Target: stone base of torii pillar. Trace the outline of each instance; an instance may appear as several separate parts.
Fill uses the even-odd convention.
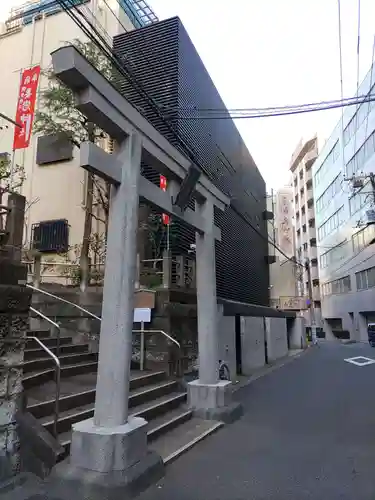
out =
[[[132,498],[160,479],[164,474],[164,465],[162,460],[158,455],[147,448],[147,422],[141,418],[130,418],[126,424],[115,427],[97,427],[92,419],[81,422],[73,426],[72,444],[70,460],[57,465],[49,479],[52,488],[51,493],[58,498],[73,500],[127,500]]]

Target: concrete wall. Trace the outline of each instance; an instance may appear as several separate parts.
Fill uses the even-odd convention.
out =
[[[288,355],[287,332],[286,318],[265,318],[265,324],[267,344],[268,357],[268,361],[271,362]]]
[[[374,249],[371,245],[363,251],[344,266],[340,275],[344,276],[350,274],[352,291],[347,293],[325,296],[323,297],[322,306],[322,314],[325,319],[341,318],[343,329],[349,330],[351,339],[363,341],[367,341],[367,319],[363,321],[365,317],[372,321],[375,319],[375,288],[371,288],[366,290],[357,291],[356,284],[355,273],[368,268],[375,266],[375,260]]]
[[[296,317],[290,324],[290,328],[288,332],[290,349],[300,349],[306,347],[306,323],[305,318],[301,317]]]
[[[265,366],[265,340],[264,321],[263,317],[241,317],[241,343],[242,365],[242,375],[251,375],[255,370]]]

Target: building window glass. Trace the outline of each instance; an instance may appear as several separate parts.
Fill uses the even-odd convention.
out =
[[[356,131],[361,125],[368,115],[372,110],[375,106],[375,100],[370,102],[363,102],[359,107],[357,111],[352,118],[344,130],[344,144],[347,145],[356,132]],[[371,89],[368,95],[375,92],[375,84]]]
[[[337,140],[335,144],[327,156],[318,170],[315,175],[315,184],[318,185],[328,171],[333,165],[339,156],[339,143]]]
[[[345,276],[345,277],[322,284],[321,289],[322,287],[322,294],[326,296],[329,295],[336,294],[340,294],[347,293],[351,291],[351,287],[350,276]]]
[[[368,188],[370,183],[368,181],[361,190],[357,193],[352,196],[349,200],[350,215],[353,215],[360,210],[366,207],[372,200],[373,192],[369,193]]]
[[[323,223],[318,229],[318,238],[320,241],[337,229],[344,221],[344,208],[343,206]]]
[[[323,210],[327,206],[328,206],[330,202],[334,197],[337,194],[341,191],[342,177],[341,172],[332,182],[318,199],[316,203],[316,210],[318,213]]]
[[[375,152],[375,130],[372,133],[361,146],[347,164],[347,177],[352,177],[358,170],[362,169],[364,165],[367,161]]]
[[[375,287],[375,267],[372,267],[365,270],[356,273],[356,282],[357,290],[364,290]]]
[[[331,249],[330,249],[320,256],[319,260],[320,268],[322,269],[345,258],[346,254],[346,241],[343,241],[338,245]]]
[[[370,244],[370,243],[375,237],[375,225],[369,225],[359,231],[352,236],[353,252],[356,253],[360,252],[363,248]]]

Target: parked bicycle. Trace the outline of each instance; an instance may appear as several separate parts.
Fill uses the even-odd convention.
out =
[[[223,360],[219,360],[219,379],[221,380],[225,380],[229,381],[231,380],[230,375],[230,371],[228,366]]]

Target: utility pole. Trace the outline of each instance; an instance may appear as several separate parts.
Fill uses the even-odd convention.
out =
[[[312,340],[313,344],[316,344],[317,338],[316,330],[315,309],[314,305],[312,285],[311,274],[310,262],[308,258],[307,258],[305,262],[305,268],[307,275],[308,286],[309,304],[310,315],[311,331]]]

